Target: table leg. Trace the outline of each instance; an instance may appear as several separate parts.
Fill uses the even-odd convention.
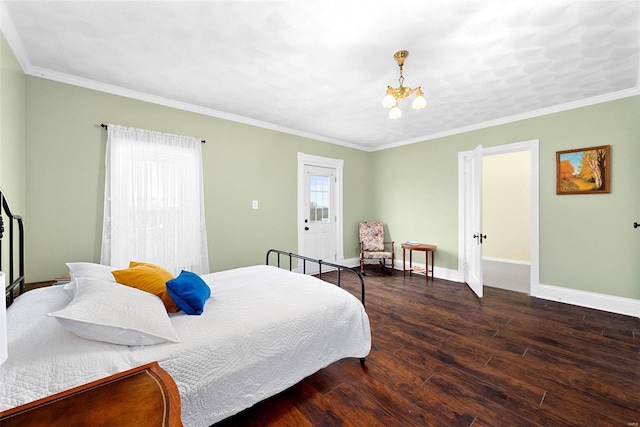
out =
[[[432,273],[431,271],[432,280],[434,279],[435,261],[435,251],[431,251],[431,257]]]
[[[406,269],[405,256],[405,252],[406,252],[405,248],[403,248],[403,278],[406,277]]]
[[[413,250],[409,249],[409,271],[411,277],[412,269],[412,251]]]
[[[426,252],[425,250],[425,268],[426,266],[425,273],[425,281],[428,281],[429,275],[429,252],[431,252],[427,250]]]

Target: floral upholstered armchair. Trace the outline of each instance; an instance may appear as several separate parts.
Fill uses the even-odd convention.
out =
[[[360,260],[360,265],[361,273],[364,273],[364,269],[365,259],[380,259],[380,264],[385,268],[387,258],[392,262],[390,266],[392,271],[395,263],[394,241],[388,242],[384,241],[384,230],[382,222],[374,221],[368,221],[359,223],[359,237],[361,249]],[[390,245],[390,251],[385,251],[385,245]]]

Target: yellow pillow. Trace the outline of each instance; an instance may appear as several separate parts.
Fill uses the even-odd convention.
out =
[[[174,278],[172,274],[166,270],[154,264],[131,261],[128,269],[116,270],[112,271],[113,276],[118,283],[142,290],[153,294],[161,298],[167,312],[177,312],[180,310],[167,291],[166,282]]]

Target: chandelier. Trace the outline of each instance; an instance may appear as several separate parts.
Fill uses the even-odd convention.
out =
[[[402,113],[398,105],[399,102],[415,92],[416,96],[412,103],[412,109],[421,109],[426,107],[426,100],[420,86],[414,89],[403,86],[404,79],[403,74],[403,67],[405,59],[409,56],[409,52],[404,50],[394,53],[394,58],[398,64],[400,70],[399,87],[395,88],[388,86],[386,94],[382,101],[382,106],[385,108],[390,108],[389,113],[389,119],[397,119],[401,117]]]

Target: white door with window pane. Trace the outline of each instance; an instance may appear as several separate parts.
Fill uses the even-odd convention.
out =
[[[336,218],[335,205],[336,173],[335,169],[315,166],[305,165],[304,202],[305,209],[303,229],[304,237],[304,256],[331,262],[336,262]],[[314,268],[309,268],[307,272],[312,272]]]

